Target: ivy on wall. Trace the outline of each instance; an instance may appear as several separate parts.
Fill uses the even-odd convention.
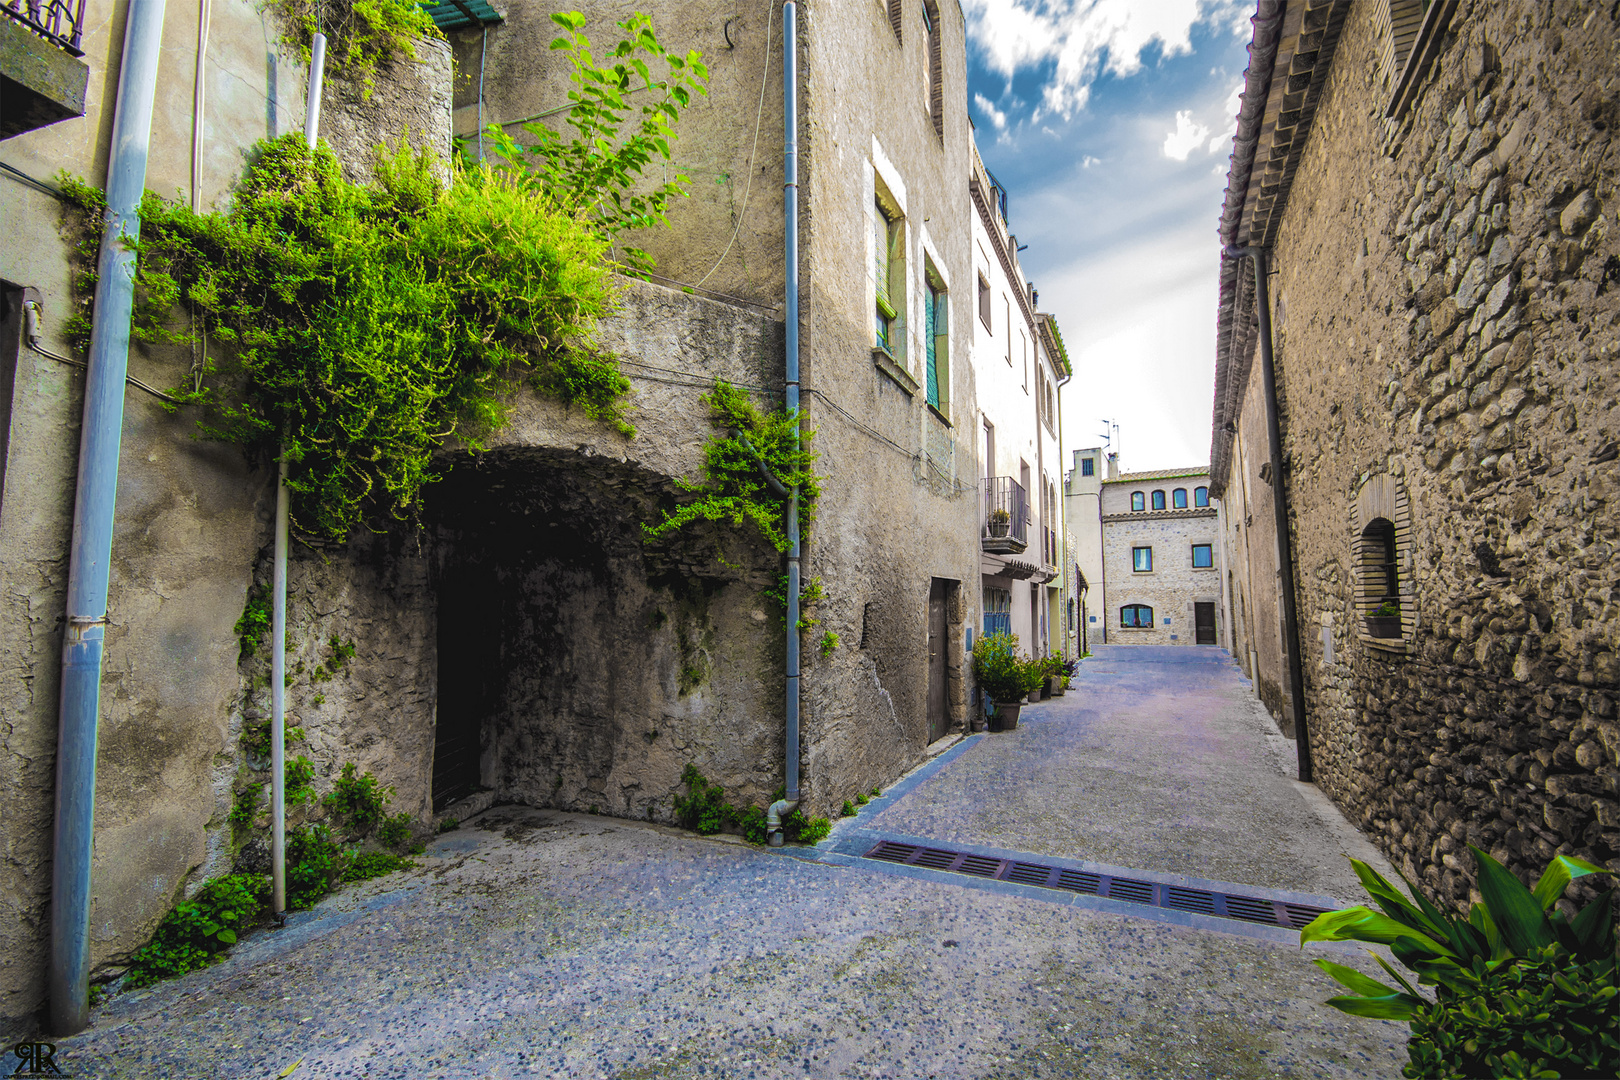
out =
[[[816,456],[811,446],[814,430],[798,431],[800,416],[783,408],[761,411],[745,392],[720,379],[713,389],[700,398],[710,408],[710,422],[716,430],[705,445],[704,479],[699,481],[677,480],[677,486],[697,497],[663,513],[659,521],[642,526],[649,539],[659,539],[697,521],[727,522],[738,528],[751,524],[763,539],[784,554],[790,548],[786,527],[788,497],[772,489],[760,470],[761,461],[786,489],[797,485],[800,491],[799,518],[801,531],[807,532],[815,517],[820,478],[811,470]]]
[[[306,65],[310,60],[314,36],[318,31],[328,36],[327,63],[332,75],[345,78],[358,86],[366,99],[374,88],[379,63],[396,56],[416,59],[415,43],[420,38],[441,36],[433,21],[421,5],[410,0],[273,0],[273,8],[279,12],[286,26],[285,41],[299,50]]]

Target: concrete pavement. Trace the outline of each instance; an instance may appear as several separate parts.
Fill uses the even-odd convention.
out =
[[[1186,874],[1350,899],[1328,853],[1311,854],[1308,843],[1347,845],[1288,781],[1232,666],[1209,655],[1156,659],[1099,655],[1066,698],[1036,706],[1020,731],[968,741],[936,760],[814,850],[772,852],[647,824],[502,806],[436,842],[417,869],[344,891],[279,930],[249,936],[222,965],[100,1006],[88,1033],[61,1042],[59,1060],[77,1076],[149,1078],[750,1077],[1339,1077],[1396,1075],[1404,1058],[1404,1025],[1356,1020],[1319,1005],[1334,989],[1287,931],[861,859],[874,836],[908,835],[1065,861],[1131,866],[1157,881]],[[1293,818],[1308,831],[1266,841],[1270,826]],[[1335,958],[1372,970],[1361,954],[1338,947]]]

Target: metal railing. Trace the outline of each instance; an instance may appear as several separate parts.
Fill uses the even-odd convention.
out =
[[[981,480],[981,538],[1009,538],[1021,544],[1027,544],[1029,518],[1026,490],[1012,477],[992,477]]]
[[[84,25],[85,0],[0,0],[0,13],[22,24],[76,57],[84,55],[80,47]]]

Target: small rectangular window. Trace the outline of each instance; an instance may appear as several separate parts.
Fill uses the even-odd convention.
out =
[[[1081,460],[1081,475],[1087,477],[1094,476],[1095,472],[1093,459],[1087,458]]]
[[[1192,548],[1192,567],[1197,568],[1209,568],[1213,567],[1212,552],[1212,544],[1194,544]]]
[[[926,399],[928,404],[943,411],[949,396],[949,374],[948,297],[936,273],[930,265],[925,271],[924,296],[925,305],[924,324],[926,363]]]
[[[984,275],[980,274],[978,278],[978,292],[977,299],[979,316],[986,330],[993,332],[991,302],[991,291],[990,286]]]
[[[1138,572],[1152,572],[1152,547],[1135,547],[1132,549],[1133,555],[1133,571]]]

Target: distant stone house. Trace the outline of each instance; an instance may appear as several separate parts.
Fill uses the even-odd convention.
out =
[[[1304,739],[1316,782],[1432,895],[1458,905],[1477,898],[1471,844],[1531,877],[1559,851],[1620,868],[1619,565],[1620,405],[1616,405],[1613,325],[1620,316],[1620,234],[1616,233],[1614,56],[1619,15],[1606,5],[1465,0],[1284,3],[1260,0],[1221,229],[1223,244],[1266,250],[1270,285],[1261,309],[1252,258],[1227,257],[1222,266],[1210,486],[1227,504],[1224,544],[1235,603],[1233,650],[1284,727]],[[1261,349],[1268,333],[1275,350],[1275,400],[1266,392]],[[1280,424],[1278,453],[1269,446],[1268,415]]]
[[[640,527],[683,497],[676,481],[701,478],[709,415],[699,397],[722,378],[774,407],[783,391],[782,31],[774,6],[740,17],[728,6],[681,3],[645,6],[669,46],[704,50],[712,89],[682,120],[678,165],[695,179],[670,228],[637,238],[660,260],[653,283],[625,281],[621,311],[600,332],[630,378],[634,440],[524,390],[512,402],[511,423],[476,454],[447,445],[443,481],[426,491],[422,527],[356,537],[344,548],[294,545],[290,576],[288,722],[301,728],[318,796],[345,762],[375,774],[420,826],[500,800],[670,821],[683,767],[694,763],[738,804],[764,805],[784,778],[784,648],[780,614],[765,594],[783,568],[778,552],[736,530],[700,529],[666,543],[648,543]],[[974,331],[965,33],[960,7],[918,3],[802,9],[798,40],[803,404],[825,482],[804,565],[823,590],[804,640],[802,763],[806,812],[824,815],[856,793],[887,784],[968,717],[968,628],[977,624],[980,557],[975,382],[965,351]],[[252,589],[267,582],[275,467],[193,437],[194,423],[131,389],[125,408],[100,728],[90,957],[102,972],[130,956],[176,900],[244,858],[227,822],[242,783],[255,775],[243,736],[267,715],[267,685],[239,658],[236,626]],[[120,21],[99,19],[82,40],[89,89],[83,113],[0,144],[18,232],[0,253],[6,436],[0,526],[0,656],[7,668],[0,747],[17,768],[0,771],[0,838],[13,884],[0,898],[0,1020],[23,1025],[44,994],[58,688],[82,381],[61,331],[71,300],[68,259],[49,185],[18,183],[66,169],[101,184],[107,88],[117,85]],[[481,116],[513,130],[567,100],[547,4],[513,0],[502,22],[459,28],[380,72],[372,99],[335,79],[322,125],[351,175],[365,176],[373,145],[402,131],[442,153]],[[200,70],[207,95],[159,95],[147,185],[161,192],[192,188],[204,209],[226,197],[254,140],[300,127],[305,70],[295,54],[262,49],[282,33],[246,0],[216,0],[206,62],[198,65],[196,9],[168,6],[160,84],[189,87]],[[130,372],[152,386],[174,386],[192,358],[136,345]],[[45,315],[38,350],[22,337],[22,298],[37,298]],[[314,685],[333,640],[352,644],[341,673]],[[600,41],[612,32],[605,8],[586,29]]]
[[[1111,473],[1100,485],[1101,552],[1106,593],[1101,611],[1104,641],[1111,644],[1224,645],[1218,511],[1210,496],[1208,469],[1198,468],[1119,473],[1110,459]]]

